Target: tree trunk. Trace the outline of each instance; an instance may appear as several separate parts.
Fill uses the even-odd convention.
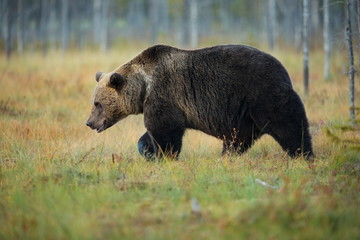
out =
[[[1,0],[0,3],[0,26],[2,26],[4,27],[1,27],[0,32],[0,39],[3,40],[4,40],[5,23],[5,4],[6,0]]]
[[[276,7],[280,10],[279,11],[280,21],[278,29],[281,30],[281,40],[285,41],[288,44],[293,46],[294,44],[296,47],[295,41],[296,35],[296,31],[298,31],[297,27],[300,25],[300,37],[301,35],[301,24],[298,24],[298,18],[297,14],[301,8],[301,1],[296,1],[291,0],[281,1],[277,0],[279,1],[273,1],[277,3]],[[276,33],[275,40],[278,36],[278,30],[277,32],[275,28]],[[271,7],[270,5],[268,11],[270,12],[274,10],[271,10]],[[300,7],[298,6],[299,2],[300,2]],[[275,6],[272,7],[275,8]],[[268,20],[271,21],[271,19]],[[276,15],[275,18],[276,20]]]
[[[12,16],[13,8],[13,1],[11,0],[6,0],[4,15],[5,25],[4,37],[5,39],[5,50],[7,59],[10,59],[11,57],[13,47],[12,38],[12,32],[13,20]]]
[[[268,30],[267,28],[268,36],[268,44],[270,49],[273,50],[275,46],[276,37],[275,33],[276,29],[276,4],[275,0],[268,0],[267,9],[267,13],[268,19],[267,24]]]
[[[182,45],[187,47],[189,46],[190,38],[190,8],[191,0],[184,0],[183,17],[183,25],[182,30],[183,32],[182,36],[183,38]]]
[[[297,51],[299,51],[301,50],[302,38],[302,28],[301,24],[302,20],[301,11],[297,9],[301,9],[301,1],[297,1],[293,4],[295,4],[295,12],[294,23],[295,27],[294,32],[294,45]]]
[[[48,0],[41,0],[41,7],[40,26],[40,35],[41,47],[42,55],[45,56],[47,52],[47,43],[48,25],[48,19],[47,15],[48,11]]]
[[[127,36],[131,38],[139,38],[139,37],[143,38],[144,34],[145,31],[146,33],[145,21],[146,17],[145,5],[143,1],[144,0],[133,0],[129,2],[127,13],[127,17],[126,15],[127,20],[130,24],[127,25],[127,30],[128,28],[129,33]]]
[[[323,21],[324,26],[323,28],[324,48],[325,57],[324,60],[324,77],[326,81],[328,81],[330,76],[330,26],[329,7],[329,0],[324,0],[323,5],[323,12],[324,10]]]
[[[223,35],[224,33],[225,35],[230,33],[230,15],[228,10],[229,4],[229,0],[221,0],[223,1],[219,1],[220,6],[219,7],[219,15],[222,31]]]
[[[169,31],[169,5],[168,0],[159,0],[159,9],[160,13],[159,16],[159,29],[162,34],[167,35]]]
[[[196,0],[192,0],[190,3],[190,44],[191,48],[196,48],[198,45],[198,5],[198,1]]]
[[[68,48],[69,38],[69,0],[62,0],[61,5],[61,48],[64,53]]]
[[[310,16],[311,22],[311,33],[316,36],[320,31],[319,30],[320,22],[319,5],[319,0],[311,0],[311,12]]]
[[[359,52],[360,50],[360,0],[358,0],[357,3],[357,20],[358,32],[357,37],[358,35],[358,46]],[[359,53],[359,64],[358,62],[359,66],[358,71],[360,72],[360,51]]]
[[[56,14],[57,16],[56,2],[53,0],[48,0],[48,13],[47,30],[48,48],[50,49],[54,49],[56,48],[57,40],[58,40],[60,35],[59,36],[60,31],[58,31],[58,25],[59,27]]]
[[[159,24],[160,23],[159,20],[159,0],[151,0],[150,2],[149,11],[151,27],[151,42],[154,43],[158,42],[158,38]]]
[[[94,0],[93,5],[93,41],[95,44],[99,44],[100,43],[101,25],[101,16],[102,12],[101,10],[102,4],[102,0]]]
[[[104,51],[108,50],[108,24],[109,6],[109,0],[102,0],[102,3],[101,22],[102,23],[100,37],[100,48],[103,52]]]
[[[18,53],[21,54],[23,53],[24,49],[24,15],[23,0],[18,0],[17,22],[17,45]]]
[[[213,12],[211,11],[201,11],[200,19],[201,18],[202,19],[199,33],[201,36],[205,36],[207,37],[212,35],[212,29],[214,17],[213,16]],[[212,8],[213,2],[215,0],[203,0],[201,8],[205,8],[210,9]],[[229,28],[225,31],[228,33],[229,33],[231,28],[231,24],[232,18],[229,16],[228,16],[226,21],[224,18],[225,23],[222,23],[222,26],[227,25],[229,25],[225,28]],[[226,14],[226,10],[229,6],[225,7],[224,6],[224,10]],[[228,3],[228,0],[225,2]]]
[[[351,17],[350,11],[351,7],[351,2],[352,1],[348,0],[346,2],[346,11],[347,15],[346,22],[346,40],[348,44],[348,48],[349,66],[349,95],[350,115],[350,119],[354,124],[355,118],[355,113],[354,92],[354,58],[353,53],[352,38]]]
[[[304,67],[303,71],[304,77],[304,87],[305,95],[308,95],[309,91],[309,54],[308,39],[309,25],[308,27],[309,17],[309,0],[303,0],[303,54],[304,60],[303,58],[304,63]]]

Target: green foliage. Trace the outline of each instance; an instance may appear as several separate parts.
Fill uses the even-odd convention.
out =
[[[330,128],[326,128],[326,133],[329,138],[338,145],[342,145],[343,149],[335,156],[334,161],[334,169],[342,173],[348,174],[352,174],[360,176],[360,130],[359,125],[348,125],[342,124],[344,125],[339,125],[333,126],[332,131]]]

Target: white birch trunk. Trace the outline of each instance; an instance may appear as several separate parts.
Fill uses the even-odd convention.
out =
[[[95,44],[99,44],[100,40],[101,28],[101,15],[102,11],[101,10],[102,4],[102,0],[94,0],[93,5],[93,41]]]
[[[63,52],[65,52],[66,51],[68,47],[69,35],[69,0],[62,0],[61,11],[61,47]]]
[[[198,23],[198,4],[197,0],[192,0],[190,3],[190,44],[191,48],[196,48],[198,45]]]
[[[101,18],[101,22],[100,41],[100,47],[101,51],[105,51],[108,50],[108,31],[109,5],[109,0],[102,0],[102,5]]]
[[[309,91],[309,55],[308,38],[309,28],[308,24],[309,20],[309,0],[303,0],[303,54],[304,60],[303,58],[304,63],[304,67],[303,71],[304,77],[304,89],[305,95],[308,95]]]
[[[268,14],[268,24],[267,22],[268,30],[268,40],[269,48],[273,50],[275,46],[276,36],[276,32],[275,34],[276,28],[276,4],[275,0],[268,0],[268,6],[267,4]]]
[[[150,32],[151,30],[151,42],[154,43],[158,42],[159,23],[159,1],[157,0],[150,0],[149,3],[150,3],[149,10],[150,19],[151,27]]]

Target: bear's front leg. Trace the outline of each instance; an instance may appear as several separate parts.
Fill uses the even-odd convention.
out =
[[[176,104],[172,100],[175,98],[169,98],[169,96],[163,96],[159,93],[158,95],[152,95],[148,97],[145,101],[144,106],[144,123],[147,130],[149,136],[153,141],[156,147],[155,151],[158,158],[165,157],[173,158],[177,158],[181,150],[182,144],[182,138],[184,134],[186,128],[184,116],[184,113],[178,109]]]
[[[138,144],[138,149],[140,154],[148,160],[153,160],[157,157],[159,158],[164,157],[177,158],[181,150],[182,144],[182,138],[185,130],[179,129],[169,131],[160,131],[152,133],[147,132],[139,139]]]
[[[182,144],[182,138],[184,134],[184,129],[168,129],[167,130],[161,129],[161,131],[153,131],[151,134],[154,140],[154,142],[157,148],[156,149],[156,156],[160,158],[162,157],[177,158],[181,150]]]
[[[138,143],[138,150],[141,155],[148,160],[153,160],[156,156],[157,151],[157,147],[154,141],[151,137],[147,131],[139,140]]]

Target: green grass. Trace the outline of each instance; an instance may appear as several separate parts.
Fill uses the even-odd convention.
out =
[[[142,116],[131,116],[99,135],[91,131],[84,125],[91,108],[90,100],[95,83],[94,75],[97,70],[110,71],[135,55],[142,49],[134,48],[114,50],[110,53],[82,52],[63,54],[55,52],[44,58],[37,54],[21,57],[15,57],[8,63],[2,55],[0,66],[0,239],[356,239],[360,237],[360,159],[358,147],[359,132],[357,128],[344,132],[335,127],[347,124],[347,78],[341,71],[343,56],[337,56],[333,61],[331,82],[325,83],[322,78],[322,53],[317,51],[312,57],[310,87],[311,95],[303,98],[310,122],[316,156],[314,164],[308,164],[302,159],[289,159],[274,140],[267,136],[258,141],[250,151],[241,156],[221,157],[221,142],[200,132],[188,131],[184,139],[183,151],[178,161],[147,162],[138,155],[136,146],[137,140],[145,132]],[[283,63],[292,77],[295,89],[302,95],[301,55],[291,51],[274,53]],[[191,205],[195,198],[200,203],[200,210],[194,210]],[[264,181],[276,188],[262,186],[257,179]],[[350,144],[345,139],[351,139],[356,142]],[[339,136],[339,140],[334,140],[334,135]]]

